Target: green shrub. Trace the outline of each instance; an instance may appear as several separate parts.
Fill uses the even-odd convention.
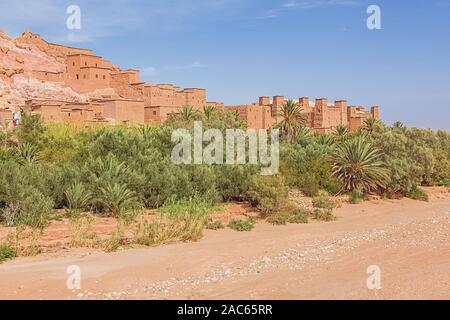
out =
[[[414,187],[413,189],[406,194],[407,197],[414,200],[422,201],[427,202],[429,201],[429,197],[428,195],[422,188],[418,187]]]
[[[379,188],[385,188],[386,184],[389,179],[388,172],[386,164],[383,160],[383,153],[375,147],[373,145],[370,140],[363,135],[359,135],[339,145],[335,151],[331,153],[333,175],[341,182],[347,191],[352,191],[359,188],[365,191],[377,190]]]
[[[253,206],[258,206],[261,210],[263,214],[267,215],[274,212],[282,205],[286,202],[287,198],[287,189],[281,176],[254,176],[251,181],[249,189],[247,193],[247,197]]]
[[[210,213],[218,208],[196,198],[191,199],[178,202],[171,202],[158,210],[156,221],[149,223],[144,221],[136,233],[136,243],[144,245],[157,245],[178,240],[185,241],[198,241],[203,235],[203,230],[207,224]]]
[[[327,220],[332,218],[332,205],[321,199],[320,189],[334,195],[343,191],[345,186],[361,186],[388,197],[407,196],[424,200],[425,196],[415,186],[450,185],[450,136],[449,132],[407,128],[400,126],[389,128],[379,123],[364,133],[347,133],[342,127],[336,139],[336,135],[311,134],[306,128],[295,128],[293,144],[282,142],[280,146],[280,175],[276,177],[260,177],[258,165],[175,165],[171,159],[172,148],[171,133],[174,128],[185,128],[192,130],[192,121],[202,119],[205,128],[246,128],[236,114],[208,109],[208,115],[196,113],[187,119],[175,116],[161,126],[115,126],[84,128],[67,125],[44,125],[38,116],[25,114],[19,128],[0,134],[0,221],[9,226],[26,224],[36,227],[44,227],[52,209],[71,208],[75,210],[91,209],[100,214],[108,212],[130,220],[141,207],[157,208],[187,201],[192,198],[210,207],[218,201],[247,199],[260,208],[265,216],[280,215],[269,219],[282,223],[284,213],[289,215],[288,223],[293,221],[306,222],[309,213],[293,214],[288,202],[286,186],[294,187],[315,198],[316,211],[309,216]],[[162,219],[153,226],[156,233],[153,240],[189,237],[189,232],[197,239],[206,222],[197,223],[183,214],[174,215],[159,212],[157,218]],[[387,179],[380,179],[380,167],[387,168]],[[361,158],[370,160],[361,171],[359,166]],[[349,196],[356,202],[361,199],[356,191]],[[342,181],[333,176],[332,164],[338,165],[335,172]],[[340,157],[333,159],[334,150],[341,150]],[[94,201],[87,201],[85,195],[90,193]],[[76,186],[77,182],[84,187],[82,191]]]
[[[357,204],[361,203],[364,199],[364,194],[361,188],[357,188],[350,193],[349,198],[351,204]]]
[[[305,145],[281,145],[280,150],[280,171],[285,179],[288,186],[301,189],[307,196],[316,196],[321,188],[333,194],[338,193],[342,187],[338,180],[331,175],[331,166],[328,160],[330,152],[333,150],[333,146],[319,144],[315,141],[311,141]]]
[[[76,182],[71,186],[67,189],[65,193],[67,201],[67,207],[69,215],[77,214],[88,207],[92,199],[92,193],[84,187],[82,183]]]
[[[299,208],[291,204],[288,204],[282,209],[278,212],[273,214],[268,217],[267,222],[276,225],[285,225],[288,223],[297,224],[301,224],[308,223],[308,220],[310,213],[309,211],[303,208]]]
[[[34,228],[44,228],[48,220],[49,215],[53,209],[54,204],[51,198],[44,195],[36,189],[29,189],[27,196],[19,203],[20,211],[19,223],[30,226]]]
[[[437,184],[437,186],[448,187],[450,187],[450,179],[444,179],[440,181]]]
[[[309,174],[307,174],[304,179],[303,186],[301,189],[304,193],[306,196],[313,197],[317,196],[320,190],[320,186],[318,181],[317,180],[313,175]]]
[[[215,230],[224,229],[225,227],[221,221],[215,220],[217,221],[209,221],[206,226],[206,229],[213,230]]]
[[[216,184],[218,191],[221,195],[224,201],[237,200],[241,200],[242,196],[247,192],[250,186],[252,180],[252,176],[257,172],[257,168],[255,166],[245,165],[223,165],[215,167]]]
[[[372,142],[381,152],[389,170],[389,177],[384,194],[389,197],[405,196],[413,191],[417,185],[436,185],[439,181],[449,178],[450,162],[449,152],[450,134],[441,130],[436,132],[428,129],[404,128],[391,130],[387,129],[377,131],[371,135]]]
[[[319,208],[315,208],[312,213],[313,218],[319,221],[323,221],[327,222],[336,220],[336,217],[333,213],[331,209]]]
[[[18,160],[22,165],[32,164],[40,160],[39,151],[37,147],[29,143],[25,143],[18,146],[17,153]]]
[[[138,198],[135,193],[129,190],[125,184],[113,183],[115,184],[107,184],[104,188],[100,188],[100,196],[99,201],[106,206],[114,217],[123,217],[131,211],[137,210],[143,208]]]
[[[22,143],[29,143],[36,144],[42,136],[46,129],[39,114],[24,113],[21,118],[20,126],[16,128],[15,132],[21,144]]]
[[[314,197],[312,202],[314,208],[332,210],[336,208],[336,204],[326,191],[321,191],[317,197]]]
[[[283,212],[285,213],[276,213],[269,216],[266,221],[274,225],[286,225],[288,222],[290,218],[290,217],[289,213]]]
[[[293,210],[292,210],[289,215],[288,222],[294,224],[307,224],[308,222],[309,217],[311,213],[307,210],[303,208],[297,208]]]
[[[246,231],[250,231],[254,228],[255,224],[251,219],[234,219],[229,222],[228,227],[236,231],[242,232]]]
[[[320,221],[332,221],[337,218],[333,215],[333,209],[337,207],[336,204],[330,196],[325,191],[321,191],[317,197],[313,198],[313,204],[314,210],[313,208],[312,214],[313,218]]]
[[[0,263],[7,260],[15,258],[17,255],[17,253],[15,249],[11,247],[4,245],[0,245]]]

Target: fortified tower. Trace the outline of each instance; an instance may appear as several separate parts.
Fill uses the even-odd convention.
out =
[[[272,117],[278,117],[279,112],[280,112],[282,107],[284,104],[284,96],[275,96],[273,97],[272,110]]]
[[[267,96],[263,96],[259,98],[259,105],[262,106],[266,106],[270,105],[270,97]]]

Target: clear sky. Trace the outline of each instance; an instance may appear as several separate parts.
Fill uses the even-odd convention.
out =
[[[186,87],[203,87],[207,89],[208,100],[233,104],[253,102],[261,95],[281,95],[294,98],[305,96],[312,98],[326,97],[330,100],[347,99],[351,105],[381,105],[383,119],[388,123],[400,120],[411,126],[450,129],[450,0],[177,0],[85,0],[0,0],[0,27],[10,35],[17,35],[26,27],[50,41],[94,49],[96,53],[124,68],[138,68],[142,70],[142,79],[154,83],[173,83]],[[381,9],[382,30],[369,30],[366,25],[368,5],[377,4]],[[73,31],[66,28],[67,7],[74,4],[81,8],[81,29]]]

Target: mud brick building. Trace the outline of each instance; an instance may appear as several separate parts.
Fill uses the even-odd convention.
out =
[[[25,107],[32,112],[41,114],[45,122],[67,122],[79,124],[98,122],[123,123],[163,123],[173,114],[178,114],[183,106],[192,106],[194,110],[201,112],[205,106],[210,105],[225,111],[237,112],[248,128],[265,129],[272,127],[281,121],[279,113],[286,101],[284,96],[260,97],[258,102],[232,106],[228,106],[220,102],[207,102],[206,90],[201,88],[181,88],[172,84],[153,84],[141,82],[139,70],[130,69],[124,70],[99,56],[94,55],[92,50],[65,46],[49,43],[38,35],[27,31],[13,41],[18,48],[39,51],[57,62],[59,67],[51,68],[33,67],[27,75],[45,83],[52,83],[69,88],[85,98],[83,102],[66,101],[55,99],[27,99]],[[360,106],[348,106],[344,99],[330,104],[324,97],[312,101],[306,97],[300,97],[297,101],[301,109],[301,113],[307,126],[317,132],[331,133],[338,125],[348,126],[350,130],[354,131],[361,127],[368,118],[380,118],[379,107],[372,107],[369,112]],[[10,119],[10,112],[0,107],[0,121],[4,128]],[[0,74],[8,82],[7,76]],[[9,48],[4,50],[8,54]]]

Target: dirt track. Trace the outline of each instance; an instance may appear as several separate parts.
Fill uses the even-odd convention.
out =
[[[207,231],[204,239],[196,243],[182,243],[147,249],[136,249],[109,254],[72,251],[57,255],[18,259],[0,265],[0,299],[29,298],[86,299],[280,299],[450,299],[450,194],[438,194],[428,203],[407,200],[377,201],[356,205],[347,205],[335,211],[339,219],[335,222],[275,227],[264,223],[258,224],[254,232],[240,233],[231,230]],[[81,269],[82,289],[71,291],[66,288],[67,268],[71,265],[78,265]],[[368,277],[367,268],[375,264],[381,268],[381,290],[368,290],[366,283]]]

